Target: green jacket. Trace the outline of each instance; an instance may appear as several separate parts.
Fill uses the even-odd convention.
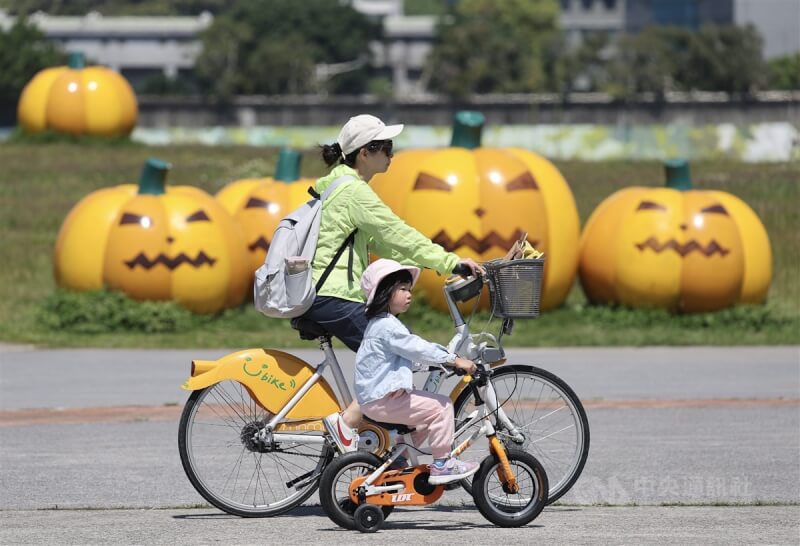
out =
[[[408,225],[391,210],[359,175],[356,170],[345,165],[338,165],[328,175],[316,180],[315,189],[320,195],[330,183],[343,176],[350,175],[354,179],[342,183],[323,204],[319,238],[313,262],[313,278],[316,283],[335,254],[350,233],[357,229],[354,244],[353,273],[352,283],[348,278],[348,260],[349,248],[345,250],[318,295],[336,297],[352,301],[363,302],[365,298],[360,288],[360,278],[369,261],[369,253],[406,264],[433,269],[442,274],[449,274],[458,262],[458,256],[448,252]]]

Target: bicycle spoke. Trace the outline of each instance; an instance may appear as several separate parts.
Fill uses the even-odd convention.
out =
[[[550,483],[550,498],[558,498],[570,487],[582,470],[588,447],[588,433],[579,401],[574,401],[559,384],[557,378],[533,367],[511,366],[507,368],[498,368],[491,380],[498,403],[509,424],[508,429],[498,414],[494,419],[498,435],[508,446],[517,447],[533,453],[545,467]],[[475,409],[472,400],[462,397],[455,417],[458,422]],[[478,428],[477,423],[459,431],[458,442]],[[487,448],[485,442],[479,437],[476,442]],[[517,434],[522,434],[522,442]]]
[[[316,482],[305,478],[313,475],[330,448],[310,433],[308,442],[293,440],[283,444],[279,434],[262,438],[259,432],[271,418],[271,414],[250,397],[249,392],[239,383],[227,381],[208,388],[197,401],[186,429],[187,456],[197,485],[206,498],[219,507],[255,514],[278,510],[282,511],[307,497],[316,487]],[[294,482],[301,483],[297,487],[285,485]]]

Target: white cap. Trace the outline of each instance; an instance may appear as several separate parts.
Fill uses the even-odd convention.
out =
[[[396,137],[403,129],[404,125],[400,124],[387,126],[378,118],[374,116],[366,114],[351,117],[347,123],[343,126],[337,138],[337,142],[340,146],[344,155],[347,155],[357,150],[368,143],[375,140],[387,140]]]

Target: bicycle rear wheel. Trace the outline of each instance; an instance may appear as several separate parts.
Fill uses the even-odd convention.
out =
[[[548,504],[560,498],[572,487],[581,474],[588,456],[590,435],[588,421],[582,404],[571,388],[562,380],[550,372],[528,365],[503,365],[493,370],[491,380],[496,392],[498,400],[507,416],[523,435],[522,441],[513,439],[505,428],[494,418],[498,437],[507,447],[532,453],[545,469],[549,483]],[[454,405],[456,424],[456,443],[464,439],[481,425],[480,420],[472,426],[459,431],[459,425],[475,408],[473,396],[469,389],[465,389],[458,397]],[[460,482],[468,492],[473,493],[471,479]],[[488,444],[484,438],[480,437],[475,440],[488,451]]]
[[[324,511],[332,521],[341,527],[352,530],[356,529],[355,513],[359,505],[353,502],[350,496],[350,485],[354,479],[370,474],[382,464],[381,458],[371,452],[357,451],[342,455],[333,461],[324,471],[320,482],[319,497]],[[380,507],[385,519],[390,515],[395,506],[387,505]]]
[[[257,432],[274,416],[255,402],[244,386],[234,381],[225,381],[191,393],[182,413],[179,429],[179,449],[182,465],[192,485],[210,503],[224,512],[243,517],[266,517],[283,513],[300,504],[314,492],[318,485],[321,472],[334,455],[327,441],[320,441],[321,431],[292,431],[295,436],[308,436],[308,442],[293,440],[282,443],[280,434],[275,434],[273,442],[269,445],[258,439]]]

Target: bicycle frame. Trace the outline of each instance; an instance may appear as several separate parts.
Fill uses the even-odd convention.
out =
[[[329,340],[323,337],[320,341],[320,346],[325,355],[325,360],[317,366],[317,370],[278,414],[274,416],[261,432],[261,439],[268,439],[267,436],[305,394],[322,376],[326,368],[330,366],[336,385],[346,407],[352,402],[352,396],[339,363]],[[499,365],[505,361],[504,357],[493,363],[486,363],[482,357],[482,345],[476,345],[465,320],[451,294],[454,288],[446,284],[443,289],[456,332],[447,345],[448,351],[471,360],[476,360],[481,364]],[[487,416],[494,413],[513,441],[523,442],[524,437],[498,404],[494,389],[489,382],[490,388],[485,389],[485,407],[489,409]],[[441,386],[443,379],[454,374],[441,368],[434,368],[430,370],[422,391],[437,393]],[[476,422],[477,418],[466,420],[455,432],[456,437]],[[306,434],[299,438],[289,434],[281,433],[281,438],[290,441],[299,439],[308,442],[309,438]],[[453,402],[465,385],[457,385],[449,396]],[[503,356],[502,346],[498,343],[499,356]],[[494,341],[494,336],[489,335]],[[321,436],[320,441],[325,441]]]
[[[264,349],[254,349],[236,352],[217,361],[192,361],[192,376],[182,387],[188,390],[197,390],[226,379],[237,381],[244,385],[259,404],[274,415],[256,434],[259,440],[270,444],[278,436],[282,442],[324,443],[326,439],[320,417],[348,406],[352,400],[352,395],[328,337],[319,337],[319,345],[326,358],[312,370],[312,366],[292,355],[279,351]],[[502,363],[505,359],[499,358],[490,363],[484,362],[483,353],[486,343],[476,344],[451,294],[451,286],[445,285],[444,291],[456,332],[448,344],[448,350],[479,363],[494,366]],[[486,390],[486,403],[513,439],[522,441],[523,437],[498,405],[492,388]],[[422,390],[427,392],[438,393],[443,379],[453,375],[441,368],[432,368]],[[265,386],[278,381],[278,375],[280,380],[291,384],[291,391],[264,393]],[[338,393],[338,399],[322,375],[330,367]],[[458,383],[449,397],[454,401],[466,384]],[[458,427],[457,436],[476,421],[471,420]],[[502,347],[498,343],[493,356],[503,357]],[[289,369],[292,373],[281,373],[274,367]],[[304,378],[298,386],[293,378]],[[269,370],[262,375],[262,368]]]

